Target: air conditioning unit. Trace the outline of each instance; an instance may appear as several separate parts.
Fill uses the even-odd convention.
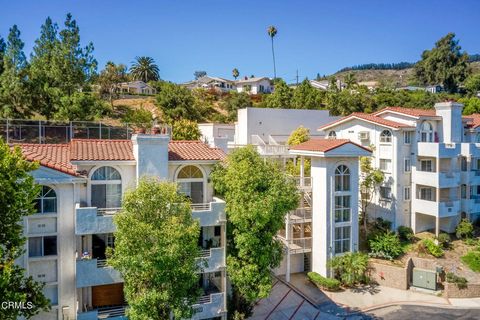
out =
[[[369,132],[365,131],[363,132],[359,132],[359,139],[362,140],[369,140]]]

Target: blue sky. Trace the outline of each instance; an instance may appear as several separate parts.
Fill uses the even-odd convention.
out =
[[[80,25],[82,42],[93,41],[95,48],[95,55],[101,67],[109,60],[130,65],[135,56],[145,55],[153,57],[159,66],[162,79],[179,82],[191,79],[195,70],[206,70],[208,74],[231,78],[231,70],[236,66],[242,75],[272,76],[273,70],[269,39],[265,31],[269,25],[276,25],[278,32],[275,42],[277,62],[277,74],[290,82],[294,80],[297,69],[301,79],[308,77],[313,78],[317,73],[330,74],[343,67],[370,62],[386,62],[417,61],[424,49],[431,48],[437,39],[449,32],[455,32],[463,48],[470,53],[480,53],[480,1],[410,0],[395,1],[379,0],[362,1],[346,0],[313,1],[291,0],[236,1],[220,0],[143,1],[105,0],[50,0],[46,1],[30,0],[3,0],[0,9],[0,35],[5,37],[11,25],[17,24],[22,32],[22,38],[26,44],[25,51],[29,54],[43,22],[48,15],[57,22],[62,23],[67,12],[71,12]]]

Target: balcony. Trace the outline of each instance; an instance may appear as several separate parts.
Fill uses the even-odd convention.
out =
[[[226,220],[225,209],[225,201],[214,197],[212,202],[199,204],[191,204],[192,210],[192,215],[194,219],[200,219],[200,226],[211,226],[218,225]]]
[[[461,174],[461,179],[462,183],[468,184],[471,185],[480,185],[480,170],[470,170],[468,171],[462,171]]]
[[[111,284],[123,282],[123,280],[119,272],[113,268],[106,266],[105,260],[89,259],[85,259],[81,260],[77,260],[76,265],[76,287],[80,288],[101,285]]]
[[[412,179],[415,183],[428,186],[431,186],[439,188],[451,188],[458,187],[460,184],[461,176],[459,172],[436,172],[420,171],[416,170]]]
[[[220,269],[225,267],[225,251],[223,247],[213,248],[202,250],[199,258],[198,259],[202,261],[201,263],[202,271],[203,273],[216,272]],[[205,261],[206,265],[203,264]]]
[[[121,208],[107,208],[85,207],[81,207],[78,203],[76,206],[76,213],[75,234],[79,235],[109,233],[115,232],[115,226],[113,222],[113,217]]]
[[[213,318],[222,316],[225,311],[224,300],[224,293],[222,292],[203,296],[199,298],[198,303],[192,306],[195,313],[192,319],[196,320]]]
[[[461,154],[465,156],[469,156],[470,155],[471,157],[478,158],[480,157],[480,143],[462,143],[461,146]]]
[[[420,199],[413,199],[412,204],[412,211],[415,212],[437,217],[441,218],[446,217],[454,216],[459,214],[461,209],[460,200],[448,200],[444,201],[442,200],[438,202],[436,201],[432,201]]]
[[[290,212],[289,218],[291,223],[302,223],[311,222],[312,220],[312,209],[310,208],[298,208]]]
[[[120,306],[118,307],[102,308],[86,312],[78,313],[77,316],[77,320],[97,320],[101,319],[118,320],[127,320],[127,316],[126,318],[125,313],[126,306]]]
[[[418,156],[430,157],[439,158],[453,158],[458,156],[461,152],[460,144],[453,144],[455,143],[449,144],[445,143],[425,142],[418,142]]]
[[[294,179],[295,182],[297,187],[298,188],[302,191],[306,191],[307,192],[312,190],[312,178],[310,177],[301,177],[295,176]]]
[[[282,241],[283,245],[284,244],[291,254],[304,253],[311,252],[312,248],[312,237],[296,238],[291,239],[287,240],[281,232],[277,236],[278,239]]]

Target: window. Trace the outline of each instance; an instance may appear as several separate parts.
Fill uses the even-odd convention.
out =
[[[380,198],[383,199],[391,199],[391,187],[381,186],[380,189]]]
[[[464,156],[462,156],[461,159],[461,171],[465,172],[466,170],[467,172],[467,158]]]
[[[44,237],[32,237],[28,238],[29,257],[37,257],[48,256],[57,254],[57,236],[46,236]]]
[[[433,171],[432,160],[421,160],[420,163],[420,171],[431,172]]]
[[[433,189],[431,188],[420,188],[420,199],[430,201],[434,201],[433,196]]]
[[[404,187],[404,199],[405,201],[409,201],[411,198],[411,189],[408,185],[407,187]]]
[[[334,131],[330,131],[328,135],[328,138],[331,139],[336,139],[336,132]]]
[[[345,253],[350,251],[350,241],[351,227],[349,226],[343,226],[341,227],[336,227],[335,229],[335,233],[334,246],[335,254]]]
[[[410,172],[411,170],[411,159],[409,158],[405,158],[404,161],[404,172]]]
[[[386,172],[391,172],[391,160],[389,159],[380,159],[380,170]]]
[[[93,174],[91,178],[91,206],[99,208],[117,208],[121,207],[122,187],[121,177],[118,171],[111,167],[99,167]]]
[[[56,213],[57,211],[57,199],[55,191],[49,187],[46,186],[42,186],[42,188],[38,198],[35,200],[35,204],[36,212],[39,213]]]
[[[217,237],[221,236],[221,226],[215,226],[214,229],[214,236]]]
[[[411,140],[412,132],[410,131],[406,131],[406,133],[405,131],[403,135],[404,137],[404,144],[411,144]]]
[[[430,122],[424,121],[421,126],[420,136],[421,140],[421,142],[433,142],[433,128]]]
[[[383,130],[381,134],[380,135],[380,142],[383,143],[391,143],[392,139],[392,134],[390,130]]]
[[[197,166],[189,165],[184,167],[178,172],[177,177],[177,182],[179,187],[179,191],[191,199],[192,203],[204,203],[204,176],[201,170]]]
[[[350,171],[348,167],[344,165],[341,165],[336,168],[335,173],[335,191],[350,191]]]
[[[350,222],[351,208],[350,200],[350,196],[335,196],[335,221],[336,223],[341,222]]]
[[[462,184],[461,187],[461,197],[462,199],[466,199],[467,197],[467,188],[466,184]]]

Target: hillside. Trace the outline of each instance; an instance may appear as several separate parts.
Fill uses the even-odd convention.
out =
[[[407,86],[412,79],[413,75],[413,68],[406,68],[408,69],[396,70],[354,70],[338,72],[333,75],[337,78],[343,80],[346,74],[351,73],[355,74],[356,78],[358,82],[369,81],[374,81],[383,82],[391,84],[395,86]],[[478,61],[470,63],[473,73],[480,73],[480,62]]]

